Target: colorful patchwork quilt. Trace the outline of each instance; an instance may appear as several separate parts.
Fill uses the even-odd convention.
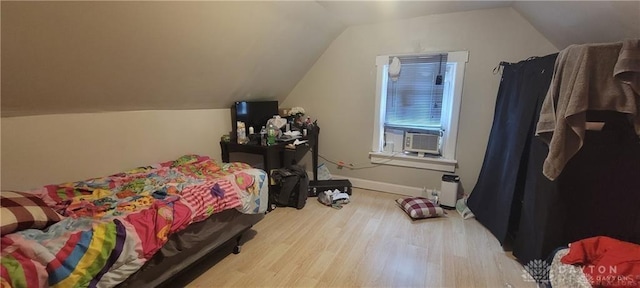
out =
[[[56,185],[49,185],[32,192],[42,198],[46,204],[65,218],[43,230],[29,229],[2,236],[1,243],[0,287],[112,287],[123,281],[137,270],[161,248],[171,234],[178,232],[192,223],[204,220],[212,214],[228,209],[237,209],[244,213],[265,213],[268,203],[268,186],[266,173],[243,163],[226,163],[220,166],[212,158],[195,155],[187,155],[176,160],[140,168],[106,177]]]

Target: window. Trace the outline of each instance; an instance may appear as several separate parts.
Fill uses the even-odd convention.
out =
[[[465,65],[468,59],[468,51],[444,53],[378,56],[376,60],[377,72],[376,103],[374,131],[371,158],[372,163],[378,163],[454,172],[456,163],[455,156],[458,122]]]

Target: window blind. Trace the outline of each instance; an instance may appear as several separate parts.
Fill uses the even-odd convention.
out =
[[[412,128],[423,129],[441,129],[441,120],[445,73],[446,72],[447,54],[435,54],[433,55],[402,57],[398,57],[401,63],[401,67],[399,77],[394,81],[389,77],[387,88],[385,127],[402,128],[408,129]]]

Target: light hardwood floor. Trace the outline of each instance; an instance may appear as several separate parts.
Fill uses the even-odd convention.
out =
[[[321,205],[315,198],[309,198],[305,207],[300,210],[292,208],[278,208],[269,214],[253,228],[252,238],[245,243],[240,254],[204,261],[174,283],[192,287],[216,287],[225,286],[248,287],[264,286],[333,287],[537,287],[532,283],[524,282],[522,276],[523,268],[510,254],[503,251],[498,242],[476,219],[463,220],[456,211],[448,211],[447,217],[413,221],[397,207],[394,200],[402,196],[360,189],[354,189],[350,204],[339,210]]]

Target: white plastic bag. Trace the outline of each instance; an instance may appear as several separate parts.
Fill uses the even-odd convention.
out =
[[[331,180],[332,178],[332,176],[329,170],[326,166],[325,163],[321,163],[318,167],[317,172],[318,172],[318,176],[317,179],[320,180]]]
[[[474,218],[475,216],[466,204],[468,197],[466,194],[463,198],[459,199],[456,203],[456,211],[461,215],[463,219],[467,219]]]

